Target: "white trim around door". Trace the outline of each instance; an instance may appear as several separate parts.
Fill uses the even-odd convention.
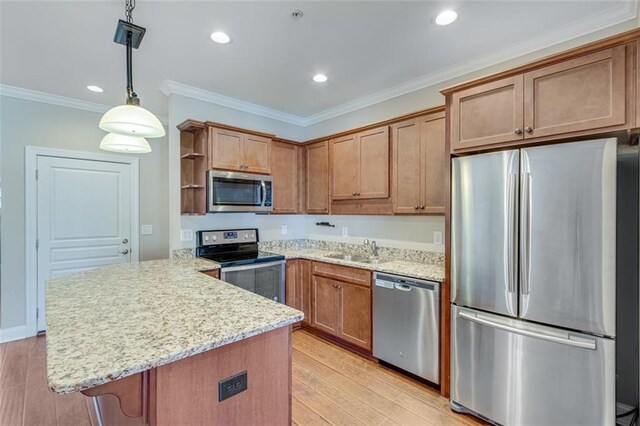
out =
[[[25,337],[30,337],[37,334],[37,253],[36,245],[37,235],[37,184],[36,180],[37,166],[37,160],[39,156],[65,158],[127,164],[131,166],[131,204],[132,208],[131,217],[131,262],[139,261],[139,158],[105,154],[27,146],[25,150],[25,271],[26,293],[26,320]]]

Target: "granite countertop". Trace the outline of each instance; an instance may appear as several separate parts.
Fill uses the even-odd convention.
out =
[[[219,265],[203,259],[179,260],[165,260],[113,265],[48,281],[46,288],[47,352],[47,372],[49,388],[58,393],[68,393],[83,390],[182,359],[196,354],[300,321],[304,317],[302,312],[205,275],[199,271],[217,269]]]
[[[287,248],[269,247],[267,250],[271,252],[284,255],[286,259],[293,259],[300,258],[338,264],[381,272],[396,274],[415,278],[441,282],[444,280],[444,266],[440,264],[391,259],[383,263],[376,264],[366,263],[330,258],[326,256],[341,253],[335,251],[311,248]]]

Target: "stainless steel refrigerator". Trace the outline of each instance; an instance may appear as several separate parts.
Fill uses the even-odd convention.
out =
[[[451,317],[451,398],[454,409],[472,412],[496,423],[510,425],[615,425],[616,245],[617,139],[599,139],[468,156],[452,159]]]

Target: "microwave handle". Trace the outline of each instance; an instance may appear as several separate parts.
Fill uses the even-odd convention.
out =
[[[262,195],[261,206],[263,207],[265,206],[267,194],[265,181],[263,179],[261,182],[262,191]]]

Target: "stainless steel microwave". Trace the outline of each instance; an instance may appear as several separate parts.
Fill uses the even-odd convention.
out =
[[[207,173],[207,198],[208,212],[212,213],[221,212],[271,212],[273,209],[273,192],[272,177],[267,175],[209,170]]]

